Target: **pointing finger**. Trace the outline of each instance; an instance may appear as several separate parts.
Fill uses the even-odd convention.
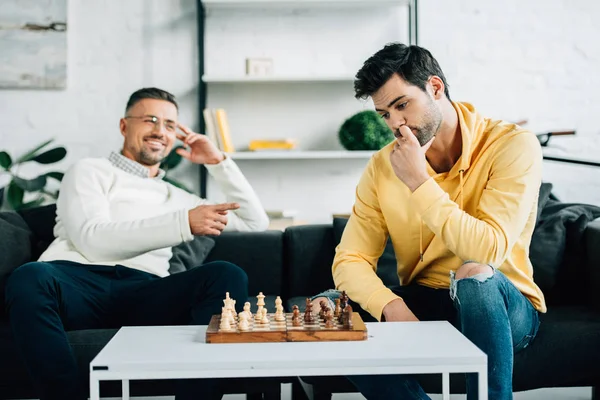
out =
[[[214,209],[217,211],[224,211],[231,210],[235,210],[240,208],[240,206],[238,203],[232,202],[234,203],[226,203],[218,204],[214,205]]]

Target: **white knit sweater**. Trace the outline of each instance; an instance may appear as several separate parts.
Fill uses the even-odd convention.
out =
[[[193,239],[189,224],[188,211],[201,204],[209,204],[206,200],[186,192],[160,179],[144,178],[118,168],[105,158],[89,158],[78,161],[65,173],[57,202],[57,216],[54,230],[55,240],[41,256],[39,261],[66,260],[87,264],[115,265],[119,264],[151,273],[162,277],[168,275],[169,261],[172,255],[171,247]],[[267,229],[268,219],[257,196],[237,166],[229,157],[217,165],[205,165],[229,201],[241,204],[238,210],[228,213],[227,231],[258,231]]]

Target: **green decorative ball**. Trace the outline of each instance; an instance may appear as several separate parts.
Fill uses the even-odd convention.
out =
[[[367,110],[358,113],[352,116],[345,121],[340,128],[339,133],[339,140],[343,147],[348,150],[378,150],[394,140],[394,136],[392,132],[381,117],[375,111]]]

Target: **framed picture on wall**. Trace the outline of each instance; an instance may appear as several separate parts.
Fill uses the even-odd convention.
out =
[[[2,0],[0,11],[0,62],[0,88],[62,89],[66,87],[67,67],[67,0],[24,1],[16,0]]]

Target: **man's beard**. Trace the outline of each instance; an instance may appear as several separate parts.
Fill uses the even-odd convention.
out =
[[[151,151],[147,149],[142,149],[138,155],[138,162],[143,165],[150,166],[158,164],[164,160],[165,156],[165,150],[158,151]]]
[[[431,141],[436,135],[440,128],[442,121],[442,113],[431,100],[428,109],[424,115],[423,122],[422,126],[418,127],[410,127],[415,131],[415,136],[422,147]]]

